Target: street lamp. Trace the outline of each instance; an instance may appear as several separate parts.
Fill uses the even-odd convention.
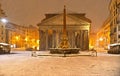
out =
[[[15,37],[17,41],[19,40],[19,36],[17,36]]]
[[[0,21],[4,23],[7,23],[9,21],[7,19],[3,18],[1,18]]]
[[[16,42],[16,47],[18,47],[19,43],[20,36],[15,36]]]
[[[101,41],[103,41],[103,38],[98,39]]]

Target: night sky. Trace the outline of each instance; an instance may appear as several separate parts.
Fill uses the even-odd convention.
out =
[[[11,22],[21,25],[35,25],[36,27],[36,24],[40,23],[43,18],[44,18],[44,14],[49,13],[61,13],[63,10],[64,5],[66,5],[67,9],[67,12],[85,13],[86,13],[86,17],[87,17],[92,20],[92,30],[93,32],[97,31],[106,19],[108,17],[109,13],[108,7],[109,5],[110,0],[0,0],[1,5],[2,3],[2,8],[5,12],[7,16],[7,19]]]

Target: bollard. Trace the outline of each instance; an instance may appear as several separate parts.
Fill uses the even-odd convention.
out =
[[[90,50],[91,52],[91,56],[97,56],[97,52],[94,48]]]
[[[31,56],[36,57],[37,56],[36,51],[32,51],[32,52]]]

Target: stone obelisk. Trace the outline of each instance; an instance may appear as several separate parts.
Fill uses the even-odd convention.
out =
[[[68,39],[66,27],[66,6],[64,4],[64,8],[63,13],[64,11],[63,16],[63,33],[62,34],[60,43],[59,48],[69,48],[70,46]]]

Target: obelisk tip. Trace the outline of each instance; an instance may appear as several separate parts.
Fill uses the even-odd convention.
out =
[[[64,5],[64,10],[66,7],[66,5]]]

